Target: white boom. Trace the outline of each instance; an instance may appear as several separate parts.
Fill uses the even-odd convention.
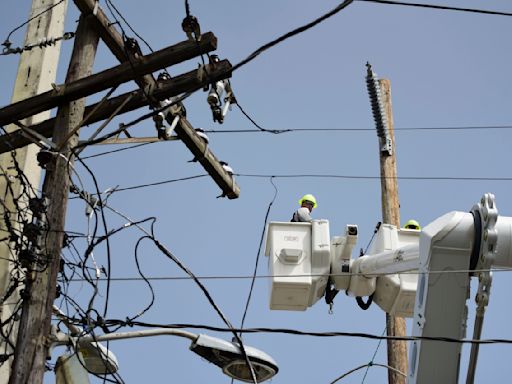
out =
[[[485,309],[488,304],[492,279],[491,267],[512,267],[512,217],[499,217],[493,194],[485,194],[469,213],[453,211],[435,220],[422,230],[401,229],[385,224],[381,225],[369,253],[353,260],[352,251],[357,239],[357,225],[348,225],[344,236],[333,237],[329,243],[329,224],[327,220],[314,220],[310,223],[270,222],[267,229],[266,253],[272,278],[270,308],[285,310],[306,310],[322,297],[330,278],[337,290],[344,290],[351,296],[373,296],[373,300],[385,311],[396,316],[413,317],[413,336],[442,337],[460,339],[466,336],[467,309],[466,302],[469,296],[470,277],[478,276],[479,284],[476,300],[477,308],[473,339],[480,338]],[[411,347],[408,380],[408,384],[445,383],[458,383],[461,344],[424,340],[412,342]],[[479,345],[473,343],[466,383],[473,383]]]

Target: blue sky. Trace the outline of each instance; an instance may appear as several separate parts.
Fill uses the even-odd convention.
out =
[[[268,220],[288,221],[302,194],[314,193],[319,202],[313,216],[330,220],[331,235],[342,234],[346,224],[358,224],[360,236],[356,249],[365,248],[381,215],[378,148],[365,81],[367,60],[380,77],[391,79],[399,177],[466,177],[511,178],[509,145],[512,129],[399,130],[405,128],[499,126],[510,125],[512,55],[509,48],[512,18],[358,2],[320,25],[278,45],[234,73],[231,82],[240,105],[265,129],[297,129],[353,128],[357,131],[268,133],[210,133],[211,149],[219,159],[227,161],[236,173],[264,175],[268,177],[236,176],[242,192],[238,200],[217,199],[220,191],[211,179],[205,178],[115,193],[108,200],[112,207],[135,220],[156,216],[155,236],[198,276],[248,276],[252,275],[267,208],[275,193],[269,176],[314,175],[369,176],[374,179],[319,177],[275,177],[277,192]],[[218,55],[236,64],[259,46],[319,16],[339,3],[335,1],[190,1],[191,12],[198,18],[203,31],[213,31],[218,39]],[[252,334],[243,337],[246,343],[268,352],[281,368],[273,383],[328,383],[353,368],[371,361],[378,342],[354,338],[318,338],[303,336]],[[112,342],[111,347],[121,363],[120,374],[126,382],[229,383],[219,370],[188,352],[185,339],[161,338]],[[353,299],[341,294],[336,298],[333,315],[321,301],[304,313],[268,310],[269,280],[260,277],[256,281],[245,327],[293,328],[316,332],[339,331],[381,334],[385,326],[385,315],[375,304],[367,311],[360,310]],[[125,187],[204,174],[199,164],[187,162],[193,157],[182,143],[173,141],[154,144],[86,160],[102,190],[116,186]],[[485,192],[495,193],[500,215],[512,216],[511,181],[414,180],[400,179],[399,184],[402,223],[413,217],[425,225],[450,210],[469,211]],[[189,280],[152,281],[156,297],[154,305],[140,320],[149,323],[223,325],[199,289]],[[155,0],[143,3],[134,1],[113,2],[132,27],[156,50],[186,39],[180,24],[185,15],[184,2]],[[511,338],[509,301],[510,273],[495,273],[482,338]],[[207,279],[203,280],[216,302],[235,326],[240,324],[251,279]],[[143,309],[152,297],[144,281],[113,281],[108,306],[108,318],[123,319]],[[234,107],[222,125],[213,123],[205,92],[198,92],[185,101],[188,118],[195,127],[219,130],[251,130],[255,127]],[[510,345],[481,346],[476,382],[506,382],[512,373],[509,361]],[[142,233],[130,228],[111,239],[112,277],[138,277],[135,260],[135,246]],[[146,277],[178,277],[184,274],[147,241],[138,248],[138,260]],[[0,38],[27,19],[31,1],[4,0],[0,20]],[[2,56],[0,105],[9,104],[19,56]],[[66,228],[80,232],[88,231],[83,201],[71,200]],[[466,7],[512,12],[509,1],[472,1],[463,2]],[[117,65],[109,50],[101,43],[97,55],[95,71]],[[83,283],[71,283],[70,294],[85,306],[92,290]],[[388,374],[383,368],[370,368],[365,383],[384,383]],[[58,83],[63,82],[72,42],[63,43]],[[153,122],[148,120],[131,128],[132,135],[154,136]],[[65,31],[74,31],[78,15],[73,2],[69,3]],[[173,75],[197,68],[198,58],[168,69]],[[148,111],[144,109],[118,117],[108,128],[130,121]],[[468,334],[472,333],[476,280],[472,282]],[[108,228],[117,228],[127,221],[107,211]],[[94,192],[92,180],[83,167],[76,166],[82,180],[90,192]],[[83,157],[120,147],[97,146],[83,151]],[[99,265],[106,265],[106,248],[99,247],[94,254]],[[469,348],[464,347],[461,368],[461,382],[465,378]],[[266,259],[262,250],[257,275],[267,275]],[[386,364],[385,342],[378,351],[374,362]],[[22,46],[24,35],[20,30],[10,38],[14,46]],[[362,370],[340,382],[362,383]],[[102,294],[96,300],[98,310],[104,308],[105,284],[101,283]],[[118,93],[136,88],[133,82],[120,87]],[[82,129],[82,139],[92,134],[93,126]],[[461,6],[459,1],[442,1],[444,5]],[[230,340],[230,334],[205,333]],[[77,241],[76,246],[83,251],[86,245]],[[49,372],[47,382],[54,380]]]

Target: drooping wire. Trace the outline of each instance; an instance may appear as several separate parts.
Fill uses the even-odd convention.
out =
[[[404,373],[393,367],[383,364],[371,362],[370,363],[362,365],[352,369],[333,380],[330,384],[334,384],[353,373],[357,371],[366,367],[367,369],[372,366],[376,366],[385,368],[391,370],[400,375],[404,377],[408,376]]]
[[[248,56],[244,59],[232,67],[229,71],[233,72],[252,61],[262,53],[280,43],[292,37],[308,30],[319,24],[329,18],[333,16],[341,11],[351,4],[355,0],[345,0],[340,4],[327,13],[304,25],[284,34],[277,38],[265,44],[254,51]]]
[[[139,222],[134,222],[125,215],[121,214],[125,219],[129,220],[129,225],[133,225],[140,229],[145,234],[144,238],[151,240],[154,244],[164,255],[170,259],[193,280],[203,293],[212,307],[229,329],[233,329],[232,333],[239,346],[245,361],[251,372],[252,378],[255,384],[257,384],[256,378],[252,364],[249,359],[243,343],[241,339],[230,322],[215,302],[207,289],[197,278],[194,273],[190,270],[169,250],[157,239],[153,233],[153,227],[152,225],[151,233],[139,225]],[[122,322],[116,324],[126,324],[125,320]],[[137,323],[129,321],[130,325]],[[116,213],[120,214],[116,210],[112,210]]]
[[[243,329],[246,317],[251,299],[255,281],[256,280],[257,272],[261,250],[264,238],[265,230],[269,214],[272,206],[278,194],[278,190],[275,185],[271,176],[270,181],[274,189],[274,193],[273,197],[268,206],[263,223],[263,226],[261,234],[258,248],[256,256],[253,274],[251,282],[250,288],[245,307],[241,322],[240,328]]]
[[[85,162],[77,155],[76,158],[86,170],[88,172],[92,179],[96,190],[98,202],[98,206],[101,212],[100,216],[102,221],[103,228],[106,235],[108,231],[108,228],[105,215],[103,209],[103,205],[104,203],[101,196],[101,193],[98,182],[95,175]],[[110,281],[109,277],[111,276],[111,254],[109,238],[107,236],[106,241],[107,267],[106,271],[107,279],[107,284],[105,296],[105,302],[103,314],[104,318],[106,315],[108,310],[108,306],[110,289]],[[87,258],[87,254],[86,252],[85,258]]]
[[[257,127],[259,131],[264,132],[272,133],[274,134],[278,134],[288,132],[290,132],[290,130],[272,130],[266,129],[262,127],[257,123],[254,120],[251,116],[249,116],[239,103],[237,98],[237,102],[236,105],[240,110],[245,117],[255,126]]]
[[[142,237],[136,242],[135,253],[135,260],[137,269],[139,274],[142,278],[146,284],[150,291],[151,296],[151,300],[145,308],[137,313],[137,314],[130,318],[130,322],[140,317],[150,309],[153,305],[155,301],[155,292],[150,281],[146,277],[144,273],[142,272],[139,260],[138,254],[138,250],[139,246],[146,237]],[[155,220],[157,219],[151,218]]]
[[[154,243],[161,252],[173,261],[177,265],[187,274],[191,277],[206,297],[210,304],[214,309],[222,320],[232,331],[234,338],[239,346],[245,361],[251,373],[252,381],[253,379],[254,384],[257,384],[257,382],[253,366],[248,356],[241,338],[235,329],[230,322],[217,305],[213,299],[209,292],[206,288],[185,265],[154,237],[149,237]]]

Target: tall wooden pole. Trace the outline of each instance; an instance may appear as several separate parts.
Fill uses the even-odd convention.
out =
[[[381,188],[382,210],[382,219],[383,223],[391,224],[400,228],[400,218],[396,161],[396,148],[395,144],[390,81],[382,78],[379,82],[381,94],[381,99],[387,119],[387,135],[379,135]],[[407,345],[405,341],[399,341],[387,340],[388,365],[406,374],[408,370],[407,351]],[[386,314],[387,336],[406,336],[406,326],[404,318],[391,316]],[[388,382],[391,384],[405,384],[405,377],[399,375],[391,370],[388,370]],[[384,149],[389,148],[390,151]]]
[[[0,230],[4,235],[9,220],[15,231],[19,230],[15,201],[23,194],[23,186],[13,165],[15,159],[26,178],[26,182],[35,188],[39,187],[41,170],[36,161],[37,145],[31,145],[19,149],[14,153],[7,153],[0,155],[0,198],[3,203],[0,207]],[[51,83],[55,82],[61,43],[60,41],[54,45],[43,48],[25,51],[21,54],[12,99],[13,103],[33,96],[51,89]],[[14,271],[15,259],[15,253],[7,241],[1,241],[0,246],[0,296],[5,299],[0,308],[0,321],[5,324],[2,330],[3,337],[0,341],[0,353],[8,355],[13,353],[12,345],[16,343],[18,325],[16,321],[8,321],[16,310],[19,299],[19,291],[22,287],[21,283],[8,297],[8,292],[16,285],[14,278],[23,279]],[[33,0],[30,14],[30,18],[41,15],[28,23],[24,44],[27,45],[48,38],[56,38],[62,36],[64,31],[64,20],[68,1],[52,0]],[[0,366],[0,384],[4,384],[8,382],[11,371],[12,357]],[[48,119],[50,115],[50,110],[23,120],[22,123],[29,126]],[[5,127],[9,133],[17,129],[15,125]],[[56,5],[48,12],[42,12],[53,5]],[[24,218],[30,222],[29,217]]]
[[[60,257],[63,240],[65,219],[70,182],[69,172],[72,167],[73,157],[70,150],[78,141],[78,132],[66,141],[69,134],[82,120],[85,107],[85,99],[80,99],[63,106],[58,111],[53,141],[61,150],[59,154],[55,154],[48,165],[43,188],[43,193],[48,199],[47,219],[48,231],[44,235],[42,256],[46,264],[43,270],[28,274],[20,326],[16,347],[16,352],[9,384],[42,384],[48,349],[48,338],[50,331],[52,308],[55,297]],[[65,82],[70,82],[91,74],[99,38],[98,34],[90,25],[90,16],[81,17],[78,27],[71,59]]]

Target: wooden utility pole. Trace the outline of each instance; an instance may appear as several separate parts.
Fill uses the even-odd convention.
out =
[[[78,142],[78,132],[68,140],[69,133],[73,131],[82,120],[85,107],[85,99],[79,99],[59,108],[53,142],[61,149],[60,153],[55,155],[48,165],[43,188],[43,196],[48,197],[47,219],[48,231],[44,235],[42,257],[46,265],[43,271],[27,273],[27,281],[25,292],[27,296],[23,302],[23,308],[16,348],[16,352],[9,384],[41,384],[43,380],[50,330],[52,307],[55,298],[57,273],[59,268],[60,254],[63,242],[65,218],[70,182],[69,171],[73,162],[71,148]],[[96,30],[90,27],[90,16],[82,16],[78,26],[72,55],[65,83],[85,77],[91,74],[99,38]]]
[[[18,124],[17,120],[59,105],[57,116],[52,123],[53,143],[46,143],[52,149],[45,152],[48,159],[44,164],[46,171],[42,198],[37,209],[32,198],[30,208],[37,218],[36,231],[42,232],[38,239],[37,247],[31,247],[19,262],[26,269],[22,305],[22,311],[9,384],[42,384],[49,344],[52,307],[55,298],[60,261],[60,254],[64,240],[65,219],[70,185],[70,170],[73,166],[75,148],[78,141],[80,126],[84,124],[85,96],[105,88],[117,85],[118,80],[134,80],[140,86],[140,92],[131,92],[121,99],[106,100],[93,111],[99,115],[109,113],[109,119],[117,114],[134,98],[144,105],[148,104],[154,109],[162,107],[159,100],[167,98],[166,93],[181,92],[180,89],[197,89],[219,79],[231,77],[231,65],[226,61],[215,61],[197,71],[171,80],[170,84],[163,84],[155,80],[150,72],[191,58],[216,48],[216,37],[210,33],[203,34],[195,41],[186,41],[144,57],[134,39],[124,40],[109,21],[95,0],[74,0],[82,13],[75,38],[75,42],[65,84],[48,93],[38,92],[28,100],[0,109],[0,124],[15,123],[22,127],[21,133],[37,141],[45,138],[33,130],[31,122]],[[186,145],[228,198],[233,199],[239,196],[239,188],[231,174],[211,152],[205,140],[201,138],[182,113],[171,117],[169,112],[165,118],[170,125],[172,119],[177,119],[176,134]],[[93,76],[91,74],[100,36],[121,63],[118,67]],[[4,135],[3,140],[4,145],[10,146],[9,135]],[[99,112],[100,106],[108,106],[105,110]],[[44,227],[39,219],[44,216]],[[137,108],[132,104],[128,110]],[[30,240],[32,246],[36,240]]]
[[[7,153],[0,155],[0,199],[4,202],[0,207],[0,230],[5,234],[7,223],[3,220],[6,216],[13,226],[13,230],[20,230],[14,201],[19,198],[24,190],[13,164],[15,158],[25,176],[27,182],[35,188],[39,185],[41,172],[36,160],[36,153],[38,148],[35,144],[20,149],[13,153]],[[51,83],[55,82],[59,57],[61,42],[59,41],[54,45],[40,49],[25,50],[21,55],[12,98],[13,103],[33,96],[51,89]],[[16,342],[18,325],[16,321],[7,321],[16,309],[19,298],[19,290],[23,286],[19,286],[8,298],[5,294],[14,286],[13,277],[20,278],[22,276],[13,276],[14,254],[8,241],[1,241],[0,246],[0,297],[4,298],[0,310],[0,320],[7,323],[2,329],[2,338],[0,342],[0,348],[1,354],[9,355],[13,353],[12,345]],[[55,38],[63,36],[64,30],[64,20],[68,1],[52,0],[33,0],[29,18],[40,15],[28,23],[24,42],[24,46],[49,38]],[[11,370],[12,357],[0,366],[0,383],[4,384],[8,382]],[[50,118],[49,110],[21,121],[26,125],[36,124]],[[9,133],[19,128],[13,125],[4,127]],[[49,12],[42,12],[46,9],[55,5]]]
[[[390,80],[385,79],[380,79],[379,83],[381,91],[382,101],[387,118],[388,138],[391,144],[391,155],[381,149],[387,144],[385,138],[379,137],[379,143],[381,148],[380,157],[381,192],[382,204],[382,219],[383,223],[391,224],[399,228],[400,226],[400,209],[398,191],[396,160],[396,150],[394,134],[394,127],[392,109]],[[406,374],[408,371],[407,348],[406,341],[401,341],[387,340],[388,365]],[[392,316],[386,313],[387,336],[406,336],[406,324],[404,318]],[[391,384],[405,384],[406,380],[403,376],[399,375],[391,370],[388,370],[388,382]]]
[[[380,174],[381,186],[382,218],[382,222],[400,228],[400,217],[396,162],[396,157],[390,81],[385,79],[378,80],[368,63],[366,79],[379,141]],[[405,341],[387,340],[388,365],[406,374],[408,371],[407,346]],[[391,316],[386,313],[387,336],[406,336],[406,326],[404,318]],[[393,384],[405,384],[405,378],[391,370],[388,370],[388,383]]]

